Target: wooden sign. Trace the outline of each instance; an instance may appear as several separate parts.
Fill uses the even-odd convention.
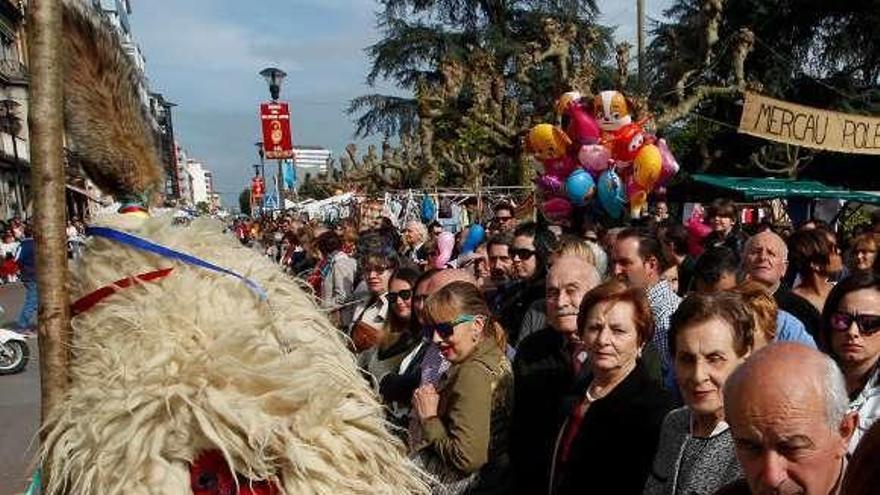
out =
[[[822,150],[858,154],[880,155],[880,118],[836,112],[791,103],[747,92],[738,132],[773,141]]]

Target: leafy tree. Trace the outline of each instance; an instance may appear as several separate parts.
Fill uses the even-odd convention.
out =
[[[745,28],[752,33],[752,51],[744,67],[748,87],[770,96],[817,107],[857,113],[876,114],[880,109],[880,38],[875,27],[880,20],[880,2],[848,0],[676,0],[664,14],[668,21],[655,23],[649,53],[652,83],[650,101],[659,106],[674,106],[682,100],[681,89],[703,86],[721,87],[729,85],[736,70],[732,65],[732,51]],[[794,177],[802,175],[844,183],[856,179],[865,188],[864,175],[847,177],[847,173],[861,170],[870,162],[868,157],[820,152],[777,144],[739,134],[735,131],[742,111],[740,90],[710,95],[666,130],[680,159],[687,170],[737,174],[770,174]]]
[[[251,191],[249,187],[247,187],[239,194],[238,201],[240,210],[243,215],[250,216],[252,212],[251,209]]]
[[[382,79],[393,82],[404,95],[367,94],[353,100],[348,110],[356,119],[358,136],[375,134],[402,139],[400,155],[417,155],[415,160],[396,160],[391,180],[395,183],[416,183],[424,188],[447,184],[479,187],[482,183],[509,184],[526,182],[532,169],[521,143],[525,131],[539,121],[554,121],[553,104],[558,95],[573,88],[589,93],[608,71],[601,66],[612,53],[610,30],[595,24],[597,9],[594,0],[531,0],[509,1],[427,0],[382,0],[378,18],[384,37],[366,50],[372,64],[367,80],[371,85]],[[384,176],[383,164],[387,163],[385,149],[379,167],[364,175],[381,184]],[[348,171],[341,167],[343,182]]]

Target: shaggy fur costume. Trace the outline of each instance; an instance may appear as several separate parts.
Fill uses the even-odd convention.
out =
[[[68,144],[90,178],[102,191],[120,196],[148,198],[162,183],[162,170],[153,134],[138,92],[141,76],[123,50],[117,34],[106,27],[106,22],[87,1],[81,0],[64,0],[63,18],[64,82],[65,125],[68,137]]]
[[[269,262],[222,233],[214,220],[199,220],[187,228],[173,228],[165,218],[144,220],[118,217],[114,226],[174,249],[194,255],[257,281],[269,294],[264,302],[239,279],[141,252],[102,237],[88,240],[82,262],[72,272],[71,299],[76,299],[123,278],[173,266],[168,277],[122,289],[73,320],[72,382],[65,401],[49,416],[42,463],[50,472],[47,494],[190,495],[189,465],[204,451],[220,449],[234,471],[252,480],[274,480],[284,494],[368,494],[425,493],[425,485],[382,419],[380,406],[357,370],[354,359],[339,334],[301,288]]]

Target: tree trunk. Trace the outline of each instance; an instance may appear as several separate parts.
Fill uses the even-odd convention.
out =
[[[69,316],[68,295],[66,291],[67,279],[65,175],[64,171],[62,133],[63,120],[61,31],[62,21],[62,9],[60,0],[39,0],[30,3],[29,12],[31,107],[29,118],[31,145],[33,194],[35,205],[35,253],[38,289],[40,294],[38,323],[41,373],[42,415],[44,420],[52,409],[60,403],[68,383]]]

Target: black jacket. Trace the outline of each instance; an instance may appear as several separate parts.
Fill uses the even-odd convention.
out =
[[[514,374],[514,406],[511,430],[511,453],[516,493],[525,495],[546,494],[548,485],[550,466],[555,438],[564,417],[563,398],[571,391],[574,381],[570,355],[565,349],[565,336],[551,328],[545,328],[526,337],[520,344],[513,364]]]
[[[545,297],[545,277],[540,277],[526,281],[518,282],[507,288],[501,296],[500,305],[495,311],[496,316],[508,335],[508,341],[514,343],[519,342],[519,334],[524,317],[533,303]]]
[[[631,373],[607,396],[591,404],[584,417],[579,431],[572,444],[568,462],[563,465],[557,465],[555,479],[557,488],[554,493],[560,495],[592,493],[598,494],[635,495],[641,494],[651,467],[664,417],[674,407],[671,398],[660,385],[650,378],[640,361]],[[583,397],[592,377],[587,375],[575,387],[576,393],[566,398],[568,411]]]

